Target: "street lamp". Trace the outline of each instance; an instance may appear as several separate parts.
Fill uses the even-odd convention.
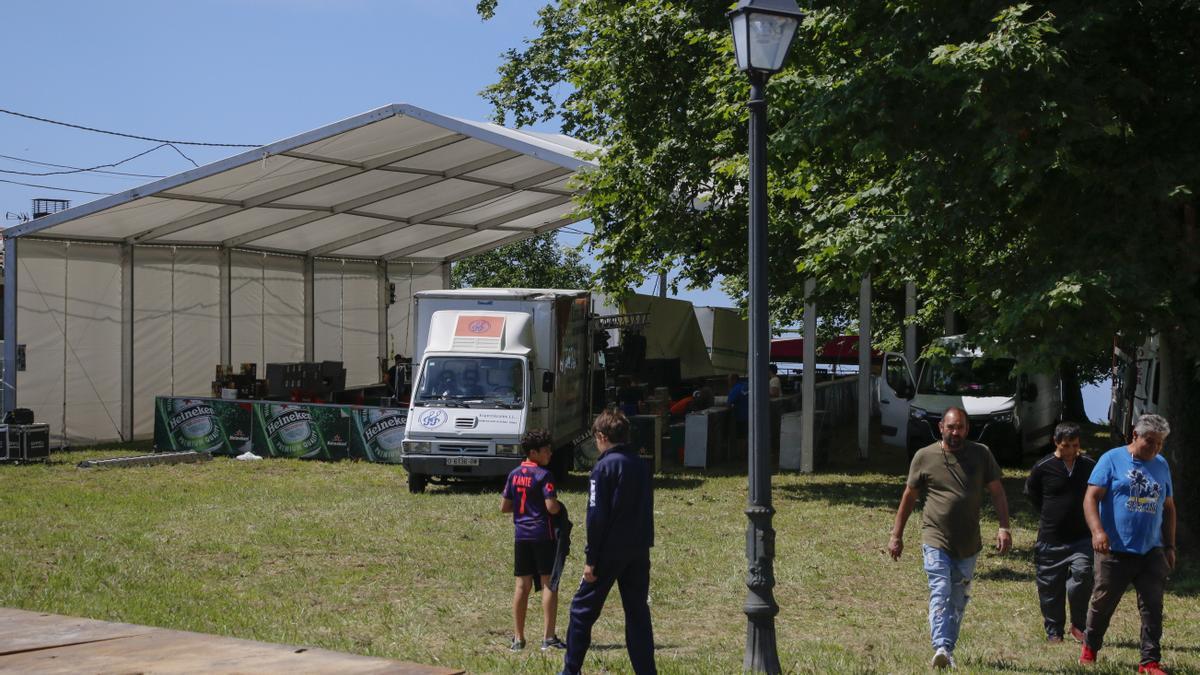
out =
[[[746,553],[748,565],[747,582],[748,592],[744,608],[748,621],[743,670],[778,674],[781,670],[777,651],[774,618],[779,610],[773,596],[774,579],[773,566],[775,533],[772,526],[769,408],[768,387],[769,329],[767,294],[766,125],[766,102],[765,87],[768,77],[781,69],[802,15],[794,0],[741,0],[729,15],[738,68],[747,73],[751,85],[749,133],[749,270],[750,370],[749,487]]]

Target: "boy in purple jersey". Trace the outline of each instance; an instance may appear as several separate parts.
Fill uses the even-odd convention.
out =
[[[512,513],[515,533],[514,554],[514,574],[516,578],[513,602],[514,635],[511,646],[511,651],[519,651],[525,647],[525,622],[528,598],[533,584],[533,574],[539,574],[543,588],[542,605],[544,616],[544,638],[541,645],[542,651],[565,648],[565,644],[556,636],[557,592],[551,589],[550,582],[556,555],[556,544],[550,516],[560,511],[552,475],[545,467],[552,458],[551,437],[545,430],[531,430],[522,437],[522,443],[527,459],[508,475],[502,494],[501,513]]]

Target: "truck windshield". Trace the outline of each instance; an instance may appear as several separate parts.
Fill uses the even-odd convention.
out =
[[[923,368],[918,386],[918,393],[942,395],[975,396],[1013,396],[1017,390],[1013,374],[1015,360],[996,358],[990,359],[967,356],[936,359],[927,362]]]
[[[518,359],[481,357],[453,356],[449,357],[431,357],[426,359],[415,390],[413,404],[424,404],[477,407],[522,407],[524,395],[523,362]]]

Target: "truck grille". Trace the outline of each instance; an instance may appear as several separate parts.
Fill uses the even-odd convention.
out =
[[[458,418],[455,422],[455,428],[462,429],[474,429],[477,425],[477,418]]]
[[[437,449],[438,453],[455,454],[486,454],[488,451],[488,446],[484,445],[440,445]]]

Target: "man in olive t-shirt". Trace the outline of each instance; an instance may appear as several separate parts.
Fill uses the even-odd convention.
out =
[[[953,407],[946,410],[939,425],[943,440],[918,451],[911,462],[906,487],[900,502],[888,547],[891,557],[897,561],[903,552],[903,529],[919,497],[924,499],[921,534],[923,561],[930,588],[929,621],[934,654],[932,665],[939,668],[954,667],[953,653],[968,600],[977,555],[982,547],[979,518],[985,488],[990,494],[1000,525],[996,540],[997,549],[1003,554],[1011,548],[1007,502],[998,465],[987,446],[965,440],[970,426],[965,410]]]

